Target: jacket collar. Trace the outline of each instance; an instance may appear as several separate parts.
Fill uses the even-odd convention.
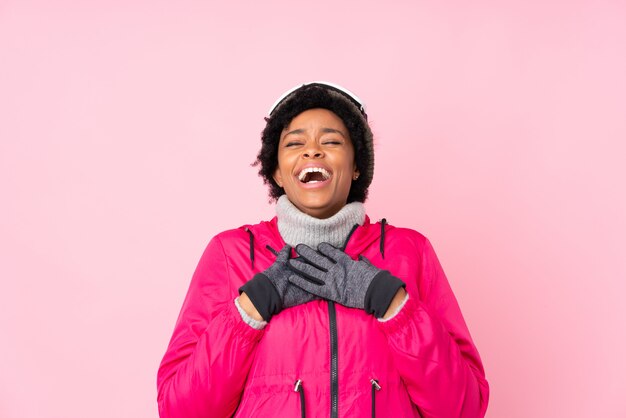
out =
[[[381,238],[381,223],[379,222],[372,224],[368,215],[366,215],[363,225],[357,227],[348,238],[345,252],[351,256],[356,257]],[[278,230],[277,223],[277,217],[275,216],[269,221],[265,221],[255,225],[246,225],[254,233],[254,238],[260,244],[257,249],[264,251],[267,245],[277,251],[283,248],[285,243]]]

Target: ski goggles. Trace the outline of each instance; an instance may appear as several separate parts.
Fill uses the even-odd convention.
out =
[[[322,81],[315,81],[298,85],[290,89],[281,95],[272,106],[268,113],[270,117],[277,107],[291,94],[301,88],[307,86],[319,86],[339,93],[351,101],[359,110],[362,115],[367,119],[366,108],[365,104],[352,92],[345,88],[333,83]]]

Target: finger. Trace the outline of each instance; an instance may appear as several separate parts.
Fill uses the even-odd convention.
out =
[[[350,257],[341,250],[337,248],[326,242],[323,242],[318,245],[318,251],[325,256],[331,260],[335,263],[339,260],[344,257]]]
[[[299,259],[292,259],[288,261],[288,265],[293,272],[319,285],[323,285],[325,283],[323,279],[325,272],[324,272],[309,264]]]
[[[370,260],[366,257],[362,255],[359,255],[359,260],[365,262],[367,265],[372,266],[372,264]]]
[[[296,247],[296,253],[305,261],[309,264],[314,266],[323,272],[327,272],[335,264],[330,260],[323,255],[319,253],[310,247],[304,244],[298,244]]]
[[[324,298],[326,298],[327,289],[326,286],[316,284],[303,277],[297,275],[293,275],[288,278],[289,282],[307,292],[314,295]]]
[[[289,259],[291,252],[291,248],[289,245],[285,245],[280,251],[277,256],[277,260],[284,262],[285,262]]]

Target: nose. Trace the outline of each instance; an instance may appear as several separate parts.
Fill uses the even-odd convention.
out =
[[[311,141],[313,142],[308,143],[303,153],[303,158],[321,158],[325,155],[324,154],[318,143],[315,141]]]

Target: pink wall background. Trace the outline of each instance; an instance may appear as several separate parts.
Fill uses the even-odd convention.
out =
[[[377,138],[376,175],[367,206],[371,217],[420,230],[434,242],[483,358],[493,393],[487,417],[626,417],[625,253],[626,205],[624,156],[626,151],[626,5],[619,1],[493,1],[463,2],[419,1],[267,2],[137,1],[0,1],[0,416],[4,418],[156,417],[156,371],[167,344],[193,270],[209,238],[221,230],[272,217],[273,211],[253,167],[265,112],[279,94],[302,80],[329,79],[351,88],[369,104],[370,119]]]

